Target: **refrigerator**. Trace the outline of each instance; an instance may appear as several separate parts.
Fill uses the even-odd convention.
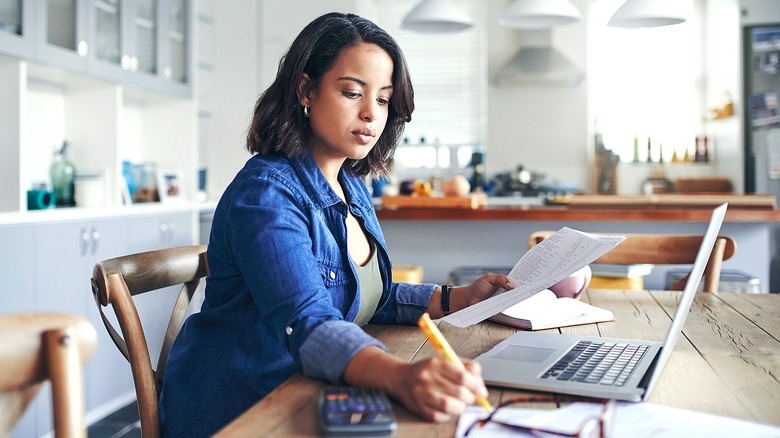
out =
[[[743,122],[745,157],[745,193],[773,194],[780,199],[780,111],[778,107],[780,96],[780,22],[773,24],[742,26],[743,64],[743,95],[747,104]],[[780,225],[774,225],[772,233],[769,291],[780,292]]]

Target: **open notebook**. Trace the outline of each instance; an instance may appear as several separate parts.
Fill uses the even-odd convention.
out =
[[[614,320],[614,315],[609,310],[594,306],[574,298],[564,297],[559,298],[550,289],[546,289],[516,304],[493,316],[489,320],[528,330],[538,330],[607,321]]]

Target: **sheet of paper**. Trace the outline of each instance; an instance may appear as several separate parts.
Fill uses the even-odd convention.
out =
[[[624,240],[626,236],[610,236],[589,234],[565,227],[532,248],[523,255],[507,276],[515,288],[510,291],[500,290],[493,297],[444,317],[444,321],[461,328],[478,323],[539,292],[555,284],[606,253]]]
[[[676,408],[649,403],[640,403],[618,402],[615,414],[612,435],[616,437],[649,438],[661,436],[706,437],[721,436],[780,437],[780,427]],[[566,433],[576,431],[580,423],[590,416],[598,415],[601,411],[601,405],[590,403],[573,403],[558,409],[529,409],[506,407],[496,414],[501,420],[525,426],[558,431]],[[469,437],[539,437],[539,434],[525,433],[499,426],[487,425],[471,432]],[[485,410],[476,406],[472,406],[460,416],[455,436],[459,438],[464,436],[465,431],[474,421],[485,416]]]

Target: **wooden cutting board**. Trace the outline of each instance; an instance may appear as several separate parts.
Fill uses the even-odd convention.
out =
[[[404,196],[382,196],[382,207],[391,209],[406,208],[459,208],[474,209],[484,207],[487,203],[487,197],[484,193],[480,193],[462,197],[417,196],[416,195]]]

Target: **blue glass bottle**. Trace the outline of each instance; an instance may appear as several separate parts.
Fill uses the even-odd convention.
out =
[[[55,195],[55,203],[57,207],[66,207],[75,205],[74,192],[74,182],[76,174],[76,170],[73,164],[68,160],[67,155],[69,145],[67,141],[64,141],[61,148],[55,154],[54,160],[50,167],[50,175],[53,191]]]

